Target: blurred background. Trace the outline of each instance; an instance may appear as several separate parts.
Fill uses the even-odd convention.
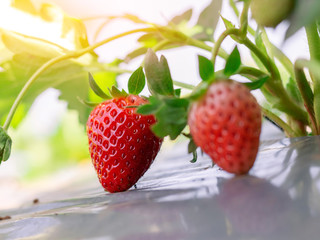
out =
[[[87,140],[83,119],[79,121],[79,111],[68,107],[64,91],[51,87],[37,96],[31,104],[20,107],[16,117],[9,132],[13,140],[13,149],[11,158],[0,165],[0,209],[19,206],[23,201],[32,199],[38,191],[57,189],[80,175],[95,178],[95,173],[91,167],[87,146]],[[0,3],[0,29],[11,30],[19,33],[44,39],[70,50],[74,50],[77,44],[69,39],[74,39],[74,33],[70,31],[68,35],[60,38],[63,27],[59,21],[46,21],[33,14],[34,8],[23,12],[32,5],[37,11],[45,4],[49,3],[55,6],[47,16],[52,16],[58,18],[64,14],[72,19],[79,19],[84,24],[88,43],[92,44],[119,33],[136,28],[136,24],[123,19],[113,21],[101,28],[107,17],[126,14],[133,14],[146,21],[161,24],[167,24],[168,20],[192,7],[195,17],[212,1],[208,0],[195,1],[191,0],[164,0],[160,1],[140,0],[94,0],[90,1],[78,0],[53,0],[49,1],[41,0],[26,0],[14,1],[16,5],[12,6],[13,1],[3,0]],[[196,84],[201,80],[198,75],[197,54],[208,55],[208,53],[192,47],[183,47],[176,49],[161,51],[167,58],[173,78],[182,82]],[[275,29],[268,29],[272,42],[280,48],[293,60],[299,57],[308,57],[306,38],[302,30],[284,42],[284,35],[288,25],[284,22]],[[95,51],[98,61],[111,64],[115,59],[124,59],[127,54],[138,46],[137,39],[140,35],[133,35],[122,38],[98,48]],[[126,82],[131,73],[125,73],[120,75],[100,73],[102,78],[107,79],[105,88],[117,82],[120,88],[126,89]],[[222,1],[221,15],[236,23],[236,19],[226,1]],[[137,68],[144,58],[138,57],[129,63],[123,62],[118,66],[129,71]],[[225,41],[224,46],[229,53],[235,44],[231,41]],[[224,30],[223,24],[219,21],[216,32],[217,35]],[[252,57],[243,54],[243,61],[250,62]],[[6,91],[0,79],[0,91]],[[0,55],[0,61],[4,61],[6,54]],[[196,22],[196,17],[189,22]],[[1,66],[0,73],[5,68]],[[77,91],[81,92],[80,88],[72,91]],[[4,115],[0,117],[3,123]],[[64,78],[63,73],[59,77]],[[16,96],[14,91],[12,98]],[[143,93],[148,94],[147,90]]]

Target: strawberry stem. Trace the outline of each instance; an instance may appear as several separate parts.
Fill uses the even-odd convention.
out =
[[[293,100],[291,98],[288,94],[282,83],[280,74],[278,69],[273,61],[268,57],[252,42],[246,37],[245,37],[241,43],[250,49],[261,61],[270,73],[272,77],[266,82],[266,88],[270,91],[273,96],[277,97],[280,101],[277,107],[297,120],[301,121],[304,124],[308,124],[308,119],[306,111],[301,107]]]
[[[290,75],[292,77],[294,77],[294,67],[292,62],[291,61],[278,47],[271,43],[264,28],[261,28],[262,38],[265,43],[266,47],[270,50],[270,52],[275,58],[279,60],[279,61],[284,67]]]
[[[242,34],[242,36],[245,36],[247,34],[248,28],[248,13],[251,1],[252,0],[248,0],[244,1],[244,4],[242,12],[240,18],[240,30]]]
[[[303,64],[304,60],[297,60],[295,63],[295,75],[297,83],[299,89],[304,102],[305,107],[309,115],[311,122],[312,133],[319,135],[319,130],[317,126],[315,114],[314,105],[314,94],[306,78],[305,74],[303,70],[303,65],[300,65],[301,63]]]
[[[295,132],[292,128],[279,117],[275,114],[265,108],[261,107],[262,111],[262,114],[270,119],[280,126],[285,132],[288,137],[295,137],[299,136],[299,134]]]
[[[212,59],[213,67],[215,67],[215,63],[218,52],[221,45],[225,38],[231,35],[236,36],[235,40],[239,43],[244,45],[256,55],[260,59],[262,63],[271,74],[271,78],[265,84],[268,91],[275,97],[279,99],[277,107],[295,119],[299,121],[303,124],[308,124],[308,116],[306,111],[302,108],[289,96],[282,83],[280,73],[274,62],[267,56],[247,37],[242,37],[242,34],[240,30],[235,28],[229,28],[222,33],[219,37],[213,48],[212,53]]]
[[[213,70],[215,70],[215,66],[216,58],[219,52],[220,46],[221,48],[222,43],[228,36],[233,35],[239,36],[241,35],[241,31],[238,29],[234,28],[230,28],[226,30],[219,36],[219,37],[217,41],[216,41],[212,50],[212,55],[211,60],[213,64]]]
[[[16,111],[22,99],[31,86],[40,75],[46,70],[53,65],[62,61],[73,58],[77,58],[87,53],[92,51],[97,48],[107,43],[122,37],[132,34],[142,32],[151,32],[158,31],[154,28],[140,28],[142,29],[137,29],[118,34],[109,38],[103,40],[97,43],[82,49],[68,53],[68,54],[56,57],[51,59],[45,63],[39,68],[33,74],[26,83],[19,93],[12,106],[7,117],[5,122],[3,126],[3,129],[7,131],[10,125]]]
[[[314,23],[305,28],[307,36],[309,48],[311,63],[320,61],[320,39],[317,26],[316,23]],[[310,74],[314,84],[314,110],[315,114],[316,124],[319,129],[320,125],[320,77],[317,73],[319,72],[319,70],[315,68],[311,70],[311,74]],[[315,64],[318,65],[320,64]],[[312,67],[314,66],[309,66]]]
[[[195,86],[194,85],[181,82],[177,81],[173,81],[173,84],[176,86],[184,88],[190,90],[194,90]]]

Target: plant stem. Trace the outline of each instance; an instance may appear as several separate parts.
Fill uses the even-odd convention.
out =
[[[313,23],[305,28],[307,36],[309,48],[311,63],[320,61],[320,39],[316,23]],[[319,72],[319,70],[316,71],[309,71],[312,73],[310,74],[314,84],[314,106],[313,106],[315,114],[317,128],[319,129],[320,127],[320,77],[314,74]]]
[[[176,85],[176,86],[184,88],[190,90],[194,90],[195,86],[194,85],[181,82],[177,81],[173,81],[174,85]]]
[[[193,38],[188,38],[187,40],[187,44],[191,46],[198,47],[198,48],[206,50],[212,52],[212,50],[213,48],[203,42]],[[228,54],[224,49],[220,48],[217,55],[224,59],[227,59],[229,55]]]
[[[263,39],[266,44],[266,47],[269,48],[270,51],[273,56],[280,61],[280,62],[288,72],[292,78],[293,76],[294,78],[294,67],[292,62],[291,61],[278,47],[271,43],[264,28],[261,29]]]
[[[260,60],[266,68],[271,74],[271,77],[265,84],[266,87],[271,94],[279,99],[279,103],[277,108],[305,124],[308,124],[308,120],[307,113],[296,103],[292,100],[283,86],[280,75],[279,71],[274,62],[271,61],[269,57],[268,57],[253,43],[246,37],[240,42],[250,49]]]
[[[114,40],[134,33],[145,32],[152,32],[157,30],[154,28],[140,28],[142,29],[137,29],[129,31],[113,36],[102,41],[82,49],[68,53],[65,55],[59,56],[51,59],[45,63],[39,68],[36,71],[28,80],[22,89],[19,93],[12,106],[7,117],[5,122],[3,126],[3,129],[7,131],[19,104],[26,93],[31,86],[40,75],[46,70],[53,65],[64,60],[75,58],[79,57],[87,53],[92,51],[97,48],[109,42]]]
[[[305,74],[303,70],[303,67],[299,66],[299,60],[297,60],[294,67],[295,71],[295,78],[297,82],[298,88],[299,89],[304,102],[305,107],[309,115],[311,122],[312,133],[319,135],[319,130],[317,126],[315,114],[314,109],[314,95],[310,86],[306,78]]]
[[[276,123],[284,130],[288,137],[294,137],[299,136],[292,128],[279,117],[270,111],[265,108],[261,107],[263,115],[264,115]]]
[[[259,58],[262,63],[271,74],[274,80],[278,82],[281,80],[279,71],[275,65],[270,59],[270,58],[263,53],[248,37],[245,37],[241,43],[243,44],[247,47]]]
[[[253,67],[245,66],[241,66],[238,71],[238,74],[243,75],[252,76],[250,77],[260,78],[266,75],[267,75],[269,74],[259,69]]]
[[[168,40],[163,40],[161,41],[152,48],[153,51],[156,52],[162,49],[167,45],[172,42]]]
[[[223,41],[230,35],[235,35],[240,36],[241,34],[240,30],[235,28],[230,28],[226,30],[220,35],[220,36],[217,41],[216,41],[212,50],[212,55],[211,60],[213,64],[213,71],[215,68],[215,64],[216,58],[219,52],[219,50]]]
[[[229,0],[229,4],[233,10],[236,16],[239,17],[240,15],[238,8],[237,8],[235,3],[234,0]]]
[[[313,60],[320,60],[320,40],[316,23],[313,23],[306,27],[306,31],[308,42],[310,55],[310,59]]]
[[[251,1],[252,0],[247,0],[245,1],[244,2],[243,8],[240,18],[240,30],[243,36],[246,36],[248,28],[248,13]]]

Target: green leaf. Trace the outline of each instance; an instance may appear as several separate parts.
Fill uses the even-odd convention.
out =
[[[308,112],[315,121],[315,112],[319,111],[318,110],[316,106],[316,100],[315,95],[317,94],[316,90],[318,89],[316,88],[314,88],[315,94],[313,91],[307,79],[303,70],[303,69],[298,68],[295,64],[295,73],[297,84],[297,86],[300,91],[302,97],[304,101],[304,105]]]
[[[147,104],[141,105],[138,107],[136,112],[143,115],[148,115],[155,114],[160,108],[164,103],[160,100],[152,96],[149,99],[149,103]]]
[[[226,29],[234,28],[235,27],[233,23],[227,19],[222,16],[220,16],[223,21],[224,24]]]
[[[99,103],[96,103],[90,102],[80,98],[81,97],[77,97],[78,100],[83,104],[89,107],[95,107],[99,105]]]
[[[63,19],[62,29],[62,33],[61,37],[64,38],[69,38],[74,44],[76,49],[80,49],[85,48],[89,46],[89,43],[87,37],[87,31],[85,26],[83,22],[79,19],[73,18],[66,15],[65,15]],[[94,51],[89,52],[95,56],[97,56]]]
[[[251,90],[253,90],[260,89],[264,84],[270,77],[271,76],[264,76],[257,80],[256,81],[244,83],[244,85],[250,89]]]
[[[301,103],[303,102],[301,94],[299,91],[297,84],[292,77],[289,77],[289,79],[286,85],[286,89],[290,95],[297,103]]]
[[[147,79],[148,86],[151,93],[154,94],[162,95],[167,96],[173,96],[174,94],[173,82],[171,76],[168,64],[166,58],[163,56],[160,57],[160,61],[158,61],[158,59],[155,53],[150,49],[148,49],[148,51],[145,57],[145,71]]]
[[[18,107],[18,111],[14,117],[11,126],[16,127],[25,116],[28,110],[31,106],[36,97],[49,88],[54,88],[60,91],[61,94],[59,98],[62,100],[67,101],[69,109],[77,110],[79,112],[79,116],[81,123],[86,123],[89,112],[89,109],[77,100],[78,95],[83,99],[87,99],[89,90],[88,74],[84,67],[70,60],[66,60],[51,67],[41,74],[26,94],[21,105]],[[1,64],[2,70],[0,73],[0,109],[1,123],[3,123],[6,116],[16,97],[35,70],[39,68],[47,59],[25,53],[15,55],[14,58]]]
[[[133,72],[129,79],[128,84],[128,89],[130,94],[138,95],[144,88],[145,84],[145,76],[142,67],[139,67],[138,69]]]
[[[108,95],[109,95],[109,89],[113,88],[111,87],[117,85],[116,79],[117,75],[117,73],[108,71],[100,71],[98,72],[93,72],[92,74],[94,79],[97,84],[101,89],[104,92]],[[104,99],[98,96],[94,93],[92,89],[89,89],[89,93],[88,100],[91,102],[100,102],[104,100]],[[106,65],[107,68],[115,66],[113,63]],[[111,94],[110,97],[111,99]]]
[[[189,9],[187,10],[181,14],[172,18],[170,21],[172,23],[178,25],[180,23],[184,21],[189,21],[191,19],[192,15],[192,11],[194,10],[191,9]]]
[[[201,35],[196,36],[196,38],[205,38],[208,40],[212,40],[213,38],[213,34],[219,19],[219,15],[222,5],[222,0],[211,0],[210,4],[201,12],[198,19],[197,24],[204,28]]]
[[[162,100],[165,102],[166,106],[167,105],[174,108],[183,108],[187,109],[190,103],[191,102],[187,99],[183,98],[166,98]]]
[[[111,97],[104,92],[98,85],[95,81],[91,73],[88,73],[89,79],[89,83],[91,88],[95,93],[95,94],[104,99],[111,99]]]
[[[1,38],[2,36],[2,41],[7,48],[14,53],[26,53],[48,59],[56,57],[61,55],[65,53],[64,49],[54,44],[44,40],[37,38],[28,36],[18,33],[1,29],[0,28]]]
[[[198,147],[195,143],[193,139],[191,138],[188,145],[188,153],[191,153],[196,151]]]
[[[228,77],[236,73],[239,68],[241,64],[241,60],[239,51],[238,50],[237,45],[229,56],[226,62],[225,68],[224,70],[224,74]]]
[[[199,73],[202,80],[207,81],[214,77],[214,70],[212,62],[208,59],[207,58],[200,55],[198,55],[199,67]]]
[[[235,26],[232,22],[222,16],[220,16],[223,21],[224,24],[226,29],[234,28]],[[231,38],[237,42],[239,41],[239,38],[233,35],[230,35]]]
[[[267,50],[264,43],[262,38],[262,34],[261,32],[257,32],[255,38],[255,42],[257,47],[267,56],[268,56]]]
[[[120,91],[117,87],[113,86],[111,87],[113,88],[109,89],[109,91],[110,93],[113,98],[127,97],[125,96],[129,95],[123,90]]]
[[[317,20],[319,20],[320,12],[320,1],[318,0],[296,0],[296,5],[295,3],[294,11],[290,19],[290,26],[287,31],[286,34],[286,39],[290,37],[300,29],[301,27],[306,26],[312,23]]]
[[[129,53],[124,57],[123,61],[127,63],[136,58],[147,53],[148,48],[144,47],[139,47],[141,48],[138,48]]]
[[[187,123],[187,119],[189,104],[189,100],[169,97],[164,97],[158,98],[155,96],[151,96],[149,99],[149,103],[138,107],[137,112],[138,113],[146,115],[152,114],[156,116],[157,121],[155,125],[153,125],[152,130],[157,136],[162,138],[169,135],[171,139],[175,139],[182,131],[185,127]]]
[[[11,149],[12,141],[10,137],[2,127],[0,127],[0,165],[2,161],[5,161],[9,159],[11,153]]]

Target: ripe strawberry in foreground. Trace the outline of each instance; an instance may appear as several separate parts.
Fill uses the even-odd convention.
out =
[[[254,163],[259,147],[259,138],[261,130],[261,112],[260,107],[256,100],[247,87],[240,83],[230,80],[220,80],[210,85],[205,95],[197,101],[192,104],[188,117],[188,122],[191,134],[195,143],[206,153],[210,156],[214,163],[226,171],[237,174],[245,174],[250,170]]]
[[[87,124],[87,132],[89,143],[89,149],[92,161],[100,182],[104,189],[112,193],[126,190],[133,186],[147,170],[155,158],[160,148],[162,141],[152,133],[150,126],[156,122],[155,118],[151,115],[142,115],[135,113],[135,108],[126,108],[129,106],[135,106],[144,104],[148,101],[138,96],[133,95],[129,95],[125,97],[120,97],[105,101],[96,107],[90,114]]]

